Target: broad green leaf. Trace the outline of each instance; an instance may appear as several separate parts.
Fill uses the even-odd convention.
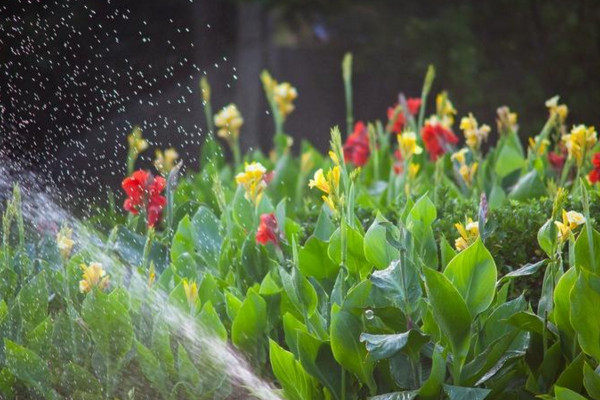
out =
[[[227,331],[225,327],[221,321],[219,316],[215,309],[210,301],[203,305],[202,310],[199,314],[197,318],[203,329],[206,333],[215,336],[223,341],[227,341]]]
[[[79,391],[98,395],[102,393],[102,385],[94,375],[86,369],[72,362],[69,362],[62,371],[61,380],[61,385],[63,389],[69,393],[73,393]]]
[[[487,309],[490,305],[494,297],[497,275],[497,269],[493,258],[480,239],[478,239],[466,249],[455,256],[450,262],[444,271],[444,274],[458,291],[464,300],[470,313],[473,317]]]
[[[420,258],[427,267],[437,269],[438,265],[438,261],[437,246],[433,232],[432,225],[437,217],[437,211],[435,206],[431,201],[426,194],[419,198],[406,217],[406,228],[413,236],[415,243],[414,256]]]
[[[250,289],[237,314],[233,320],[231,330],[231,335],[232,341],[237,348],[244,350],[252,354],[255,353],[265,333],[267,318],[266,302],[254,289]]]
[[[293,268],[291,274],[288,273],[281,267],[280,272],[281,281],[284,289],[291,302],[295,307],[299,315],[311,316],[316,310],[318,300],[316,290],[310,283],[300,272],[297,268]]]
[[[544,266],[548,263],[548,259],[544,259],[535,263],[529,263],[503,276],[500,280],[500,282],[508,281],[508,280],[521,277],[528,276],[535,274],[540,268]]]
[[[175,366],[175,357],[172,351],[171,347],[170,332],[168,324],[166,323],[165,316],[158,314],[156,321],[153,328],[152,337],[152,348],[153,352],[165,367],[170,376],[175,378],[176,373]]]
[[[577,280],[577,272],[575,268],[570,268],[559,280],[555,288],[554,295],[554,308],[552,318],[559,331],[562,340],[572,344],[575,336],[575,332],[571,323],[571,316],[570,312],[571,305],[570,298],[570,294]]]
[[[431,304],[434,318],[443,334],[447,339],[451,346],[452,352],[456,358],[465,358],[469,349],[471,330],[471,316],[465,302],[459,292],[452,284],[448,278],[441,273],[429,268],[424,268],[423,271],[425,278],[429,300]]]
[[[210,267],[216,268],[218,261],[222,240],[219,229],[220,225],[218,218],[206,207],[201,206],[196,213],[191,221],[195,234],[194,238],[196,251]]]
[[[419,390],[419,396],[425,400],[431,400],[439,398],[439,394],[446,377],[446,362],[441,349],[436,347],[433,352],[432,357],[432,365],[430,374]]]
[[[136,340],[135,345],[137,353],[137,359],[142,371],[142,372],[155,389],[159,391],[165,398],[168,392],[166,386],[167,380],[167,376],[159,361],[152,352],[141,343]]]
[[[585,388],[587,392],[591,397],[592,399],[596,400],[600,400],[600,375],[589,366],[587,362],[583,365],[583,383]]]
[[[366,348],[369,354],[369,358],[374,361],[377,361],[391,357],[397,353],[404,350],[409,355],[417,355],[423,345],[429,341],[429,337],[416,330],[412,329],[409,331],[397,334],[381,335],[375,335],[366,333],[362,333],[360,337],[360,341],[365,343]]]
[[[326,209],[322,207],[314,229],[313,236],[320,240],[324,242],[329,242],[331,236],[337,228],[333,223],[325,210]]]
[[[558,386],[554,386],[555,396],[556,396],[556,400],[585,400],[587,399],[583,396],[569,389]]]
[[[203,278],[199,286],[198,291],[198,297],[202,305],[208,302],[211,302],[213,306],[217,307],[225,302],[225,298],[212,274],[206,273]]]
[[[363,247],[363,237],[358,231],[348,225],[346,228],[347,236],[347,269],[353,274],[362,277],[366,276],[370,272],[371,268],[370,264],[365,257]],[[331,236],[328,249],[328,254],[331,259],[332,260],[339,265],[341,265],[341,244],[340,229],[338,228]]]
[[[525,160],[520,149],[516,148],[516,146],[511,145],[511,142],[504,142],[504,145],[502,146],[496,159],[495,167],[495,171],[498,176],[502,178],[508,175],[512,172],[516,170],[521,168],[524,164]]]
[[[39,357],[36,353],[5,338],[4,342],[6,354],[6,366],[11,373],[13,375],[40,394],[47,398],[52,398],[51,377],[46,362]]]
[[[311,236],[306,242],[304,247],[299,248],[298,256],[299,262],[298,266],[303,275],[310,277],[314,277],[318,279],[334,279],[339,269],[339,265],[332,261],[328,256],[328,251],[329,243],[323,241],[315,236]]]
[[[554,252],[557,244],[558,232],[557,227],[553,219],[548,219],[544,224],[538,231],[537,236],[538,243],[544,252],[550,257],[554,257]]]
[[[450,400],[483,400],[490,394],[491,390],[489,389],[485,389],[466,387],[462,387],[444,384],[443,387],[445,392]]]
[[[592,235],[593,239],[591,240],[594,253],[592,257],[590,250],[590,242],[587,230],[584,226],[575,243],[575,260],[576,266],[581,267],[596,274],[600,274],[600,233],[594,229],[592,231]]]
[[[455,250],[446,239],[443,235],[440,242],[441,264],[441,269],[443,272],[449,263],[457,254]]]
[[[341,368],[337,363],[333,355],[329,344],[315,337],[302,329],[297,332],[297,343],[299,358],[302,365],[307,372],[318,379],[321,384],[328,388],[334,399],[339,400],[341,397],[340,391],[341,385]]]
[[[394,306],[401,309],[404,313],[410,316],[417,310],[417,306],[422,294],[421,284],[417,269],[413,262],[407,258],[402,258],[405,262],[403,266],[400,261],[394,261],[386,269],[379,271],[374,271],[371,275],[370,279],[373,285],[373,296],[378,296],[387,300]]]
[[[253,205],[245,198],[245,191],[241,185],[238,185],[233,201],[230,205],[233,218],[238,225],[248,232],[253,231],[255,214]]]
[[[570,293],[570,318],[571,324],[577,335],[581,347],[584,352],[600,361],[600,318],[590,318],[590,316],[597,315],[598,310],[600,310],[600,276],[594,274],[581,268],[576,281]]]
[[[133,325],[129,314],[127,310],[118,300],[99,291],[96,291],[87,295],[82,306],[82,317],[88,327],[97,349],[104,357],[108,361],[114,363],[118,363],[132,347],[133,339]]]
[[[412,391],[408,391],[389,393],[371,397],[367,398],[370,400],[411,400],[416,399],[419,392],[415,390],[410,390]]]
[[[509,199],[523,201],[528,199],[537,198],[546,195],[547,193],[546,187],[538,175],[538,171],[534,169],[529,172],[520,178],[509,194]]]
[[[378,269],[384,269],[388,267],[392,261],[397,259],[399,256],[399,251],[387,241],[388,230],[396,230],[396,237],[398,234],[398,229],[392,225],[382,216],[379,213],[365,234],[364,241],[364,250],[365,258]],[[395,233],[391,232],[389,233],[393,235]]]
[[[572,390],[576,392],[580,392],[583,386],[583,371],[585,356],[582,352],[577,357],[565,367],[559,376],[554,385]]]
[[[341,308],[337,304],[333,304],[331,314],[331,346],[334,357],[344,368],[354,373],[360,381],[368,386],[372,395],[376,392],[376,384],[373,375],[374,363],[367,359],[367,352],[365,348],[359,341],[359,336],[364,329],[360,319],[351,313]]]
[[[318,397],[317,382],[314,378],[305,371],[300,362],[295,359],[293,354],[285,350],[272,340],[269,339],[269,348],[270,362],[273,369],[273,373],[281,384],[287,399],[292,400],[311,400]]]
[[[48,315],[48,300],[49,294],[44,273],[42,272],[37,275],[24,286],[19,293],[18,298],[18,302],[22,318],[29,323],[31,327],[34,327],[41,323]]]
[[[200,390],[201,384],[201,376],[199,372],[191,360],[188,353],[184,346],[180,343],[177,349],[177,360],[178,374],[179,380],[188,383],[191,387],[193,392]]]

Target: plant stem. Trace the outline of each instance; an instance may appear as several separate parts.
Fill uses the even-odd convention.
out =
[[[352,133],[354,121],[353,114],[353,104],[352,99],[353,95],[352,88],[352,64],[353,58],[352,53],[346,53],[343,60],[342,64],[342,68],[344,84],[345,93],[346,113],[346,131],[348,136]]]

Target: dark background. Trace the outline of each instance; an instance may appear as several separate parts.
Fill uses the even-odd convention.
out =
[[[480,121],[495,127],[495,108],[507,104],[518,113],[523,138],[538,132],[547,116],[544,101],[557,93],[570,106],[570,123],[582,122],[597,125],[600,121],[600,2],[592,0],[563,1],[547,0],[450,2],[441,0],[413,2],[374,0],[356,1],[328,0],[243,1],[223,0],[13,0],[0,2],[0,161],[40,171],[54,182],[87,193],[117,187],[125,172],[126,135],[134,125],[141,125],[152,146],[139,163],[148,166],[155,149],[175,145],[189,167],[196,168],[196,157],[205,129],[198,80],[205,73],[213,86],[214,112],[230,102],[237,103],[246,121],[241,137],[243,148],[269,148],[273,129],[258,76],[263,67],[269,69],[276,79],[291,81],[300,93],[285,130],[296,139],[306,138],[322,149],[327,146],[330,126],[344,123],[345,116],[340,62],[346,50],[354,53],[354,101],[356,119],[385,119],[387,107],[395,103],[399,92],[418,97],[427,65],[434,64],[438,70],[433,92],[447,89],[461,116],[472,110]]]

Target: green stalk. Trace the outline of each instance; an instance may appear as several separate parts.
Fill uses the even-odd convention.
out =
[[[344,84],[345,93],[346,113],[346,125],[347,137],[352,133],[354,121],[353,112],[353,104],[352,99],[353,95],[352,90],[352,71],[353,57],[352,53],[349,52],[345,54],[342,63],[342,69]]]
[[[374,181],[378,183],[380,175],[379,159],[379,155],[377,147],[377,138],[373,124],[369,123],[367,130],[369,138],[369,143],[370,151],[373,156],[374,172]]]
[[[239,144],[239,140],[237,138],[233,140],[232,139],[232,143],[231,148],[233,153],[235,170],[238,170],[241,165],[241,153]]]
[[[434,79],[435,79],[435,69],[433,65],[429,65],[424,81],[421,96],[421,106],[419,112],[417,128],[417,135],[421,131],[423,124],[427,99],[429,93]]]
[[[586,217],[586,230],[590,255],[590,260],[596,260],[593,236],[593,229],[591,224],[590,215],[590,209],[588,193],[584,180],[580,179],[579,183],[581,188],[582,196],[582,203],[585,219]]]

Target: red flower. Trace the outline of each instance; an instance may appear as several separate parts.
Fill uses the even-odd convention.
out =
[[[554,169],[558,171],[562,170],[563,167],[565,162],[565,155],[560,153],[554,152],[549,152],[548,155],[548,159],[551,165]]]
[[[589,173],[588,177],[591,183],[595,183],[600,182],[600,152],[599,152],[594,155],[592,159],[592,163],[594,167],[592,171]]]
[[[279,231],[276,218],[273,212],[266,214],[262,214],[260,218],[260,223],[256,233],[256,242],[260,244],[265,245],[269,242],[271,242],[278,246],[279,238],[278,240]]]
[[[396,107],[389,107],[387,111],[388,120],[389,120],[387,129],[391,132],[397,133],[401,133],[405,123],[405,119],[404,114],[401,110],[397,112],[396,118],[394,121],[394,114],[396,114]]]
[[[369,138],[367,129],[365,125],[362,121],[358,121],[355,125],[353,133],[348,137],[346,142],[343,147],[344,158],[346,162],[351,162],[357,166],[363,166],[367,162],[370,155]]]
[[[449,144],[456,144],[458,141],[458,137],[450,130],[438,123],[434,124],[426,124],[423,128],[421,133],[423,141],[428,152],[431,160],[435,161],[440,156],[448,151]]]
[[[162,177],[158,176],[154,177],[150,172],[142,170],[138,170],[122,181],[122,187],[128,196],[123,205],[124,209],[136,216],[141,209],[145,208],[147,216],[147,223],[149,227],[154,226],[161,216],[162,210],[166,204],[167,200],[161,193],[165,188],[166,184],[166,180]]]
[[[418,113],[422,103],[421,98],[410,98],[408,99],[407,100],[407,105],[409,113],[413,116],[414,116]]]
[[[394,162],[393,168],[394,172],[398,175],[402,174],[404,170],[404,166],[403,159],[402,155],[399,149],[395,149],[394,155],[397,161]]]

